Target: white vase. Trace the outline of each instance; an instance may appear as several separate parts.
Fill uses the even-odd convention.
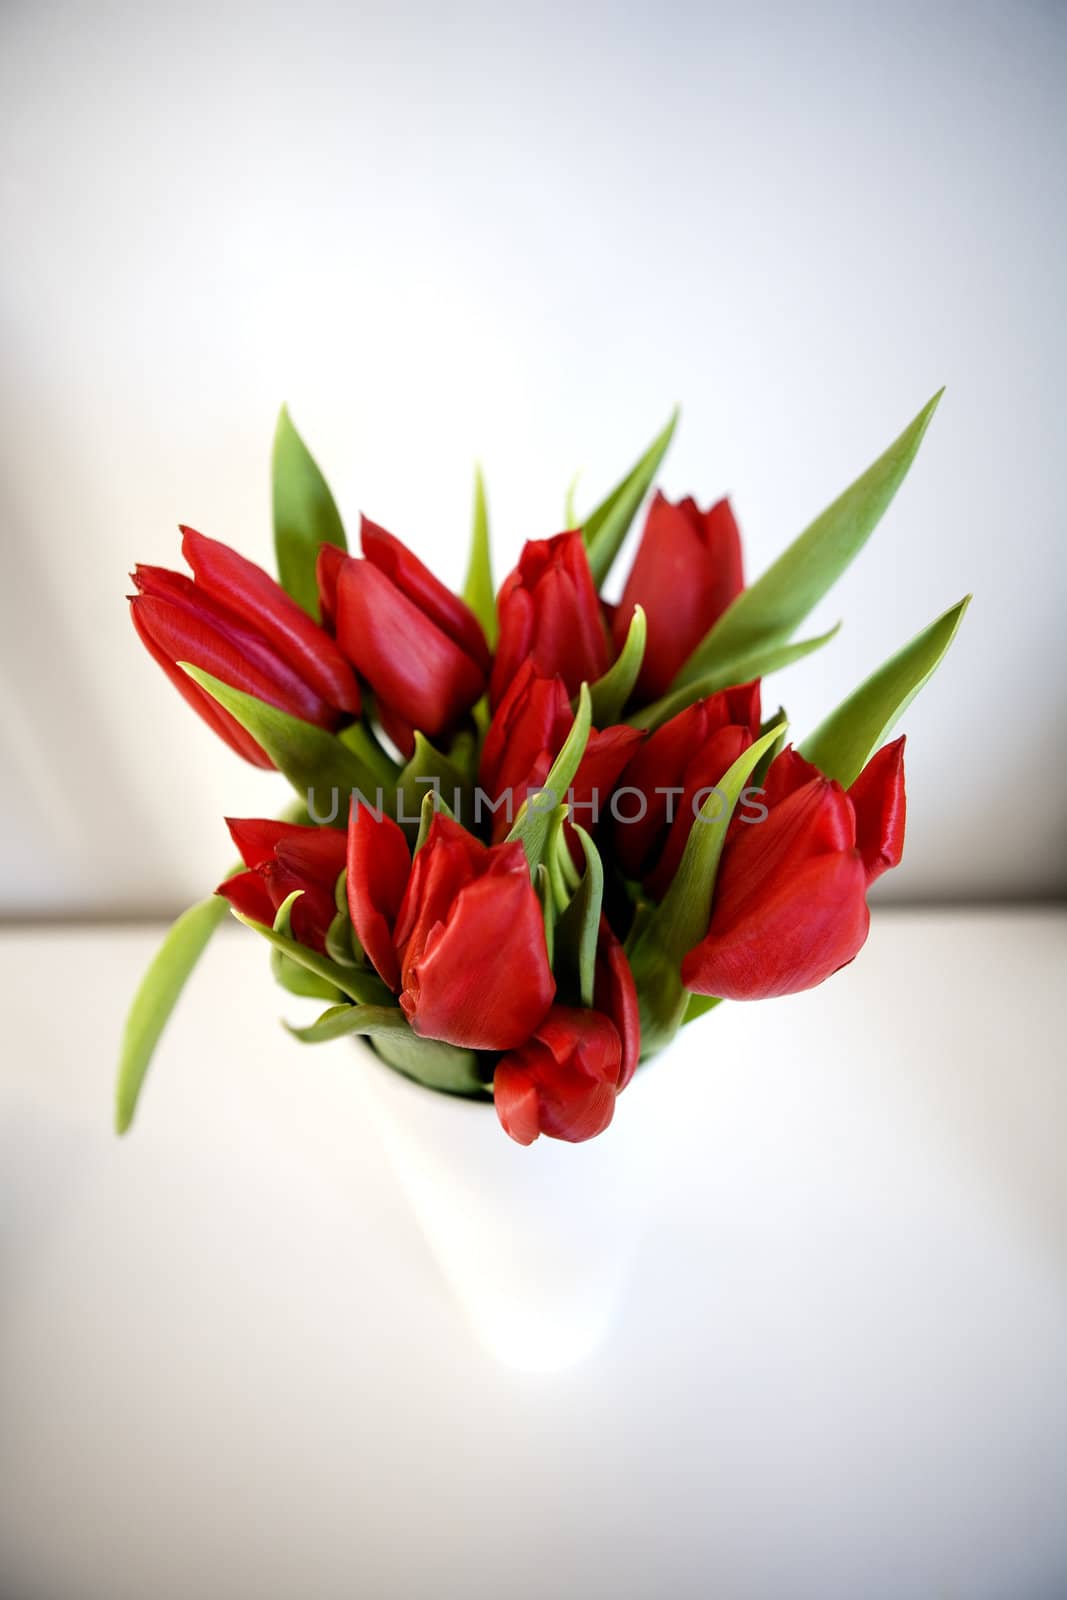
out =
[[[577,1145],[541,1137],[530,1147],[519,1146],[504,1134],[491,1105],[428,1090],[399,1074],[361,1043],[360,1088],[394,1170],[443,1275],[480,1343],[499,1363],[523,1370],[557,1371],[589,1356],[609,1332],[649,1217],[661,1144],[646,1112],[657,1072],[642,1069],[618,1101],[612,1125],[599,1138]]]

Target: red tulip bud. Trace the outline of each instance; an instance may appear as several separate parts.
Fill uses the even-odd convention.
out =
[[[532,886],[524,850],[518,842],[488,848],[452,820],[438,813],[400,888],[406,850],[398,824],[357,803],[350,821],[347,890],[355,931],[383,979],[394,989],[415,1034],[470,1048],[503,1051],[525,1040],[549,1007],[556,989],[547,958],[542,909]]]
[[[653,732],[632,758],[621,779],[621,790],[637,790],[635,797],[620,792],[619,811],[627,820],[614,823],[613,842],[619,859],[629,877],[642,880],[652,897],[661,898],[677,871],[697,813],[733,762],[752,744],[760,725],[760,697],[758,681],[717,693],[688,707]]]
[[[607,633],[580,530],[526,543],[517,568],[504,580],[498,599],[500,635],[490,683],[490,701],[496,708],[524,662],[529,660],[540,677],[561,676],[569,696],[576,695],[583,681],[594,682],[605,673],[611,661]]]
[[[682,665],[743,586],[740,536],[728,500],[722,500],[703,513],[690,497],[673,504],[657,491],[650,508],[638,550],[612,622],[616,649],[624,643],[635,605],[640,604],[646,613],[647,643],[635,694],[637,704],[648,703],[665,693]]]
[[[245,730],[177,665],[185,660],[222,681],[306,721],[333,728],[343,713],[357,713],[360,705],[357,680],[330,637],[310,619],[267,573],[223,544],[184,527],[183,550],[195,577],[148,566],[138,566],[132,576],[138,592],[131,600],[131,617],[143,643],[192,707],[241,756],[259,766],[272,767],[270,759]]]
[[[323,615],[333,618],[340,649],[375,691],[383,725],[405,753],[410,754],[415,728],[433,737],[449,732],[484,692],[490,657],[480,624],[465,603],[446,589],[400,541],[364,517],[362,524],[363,560],[320,554],[318,569]]]
[[[289,921],[294,940],[323,954],[326,935],[336,913],[335,884],[345,865],[346,842],[344,833],[330,828],[305,827],[266,819],[226,819],[230,833],[248,870],[224,881],[216,891],[245,915],[270,926],[278,909],[295,889],[301,893],[293,904]]]
[[[637,1065],[640,1042],[637,995],[628,961],[605,918],[600,921],[593,1010],[554,1005],[528,1041],[502,1058],[494,1073],[494,1102],[504,1130],[520,1144],[531,1144],[540,1134],[577,1143],[601,1134],[613,1119],[616,1097],[628,1084]]]

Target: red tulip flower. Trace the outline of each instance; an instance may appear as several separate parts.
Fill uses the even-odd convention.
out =
[[[683,959],[682,980],[691,991],[732,999],[759,999],[794,993],[817,985],[852,960],[866,940],[869,924],[866,891],[870,882],[901,859],[905,820],[903,738],[878,751],[847,793],[792,750],[784,751],[771,766],[765,787],[766,821],[740,825],[730,832],[720,865],[708,935]]]
[[[184,555],[194,576],[139,564],[132,575],[138,594],[130,598],[132,621],[143,643],[190,705],[240,755],[257,766],[272,768],[270,758],[242,727],[180,668],[178,662],[187,661],[230,685],[306,721],[328,728],[360,710],[359,684],[334,642],[266,572],[224,544],[182,527]]]
[[[425,843],[411,861],[402,830],[390,817],[354,802],[349,826],[347,890],[353,925],[367,955],[391,990],[395,992],[415,1034],[474,1049],[507,1050],[525,1041],[549,1009],[555,990],[546,949],[542,910],[531,883],[526,855],[520,842],[487,847],[450,818],[436,814]]]
[[[497,708],[485,738],[479,772],[481,786],[494,806],[492,828],[494,842],[505,836],[528,794],[544,787],[553,762],[565,742],[575,719],[568,693],[562,677],[541,677],[529,659],[520,667]],[[607,816],[610,797],[628,760],[645,737],[641,731],[619,724],[603,730],[592,729],[569,794],[557,795],[557,803],[570,801],[573,819],[591,832],[600,819]],[[580,859],[580,847],[575,845],[576,859]]]
[[[595,682],[607,671],[611,658],[606,626],[580,531],[572,531],[544,540],[528,541],[516,569],[505,579],[498,596],[499,640],[490,683],[490,700],[495,709],[524,662],[528,659],[541,677],[561,676],[569,696],[577,695],[582,682]]]
[[[350,557],[326,544],[319,553],[318,576],[323,617],[333,625],[341,651],[374,690],[383,726],[405,754],[411,753],[415,728],[432,738],[450,731],[484,693],[489,667],[489,653],[482,627],[468,606],[442,584],[400,541],[365,517],[361,524],[362,559]]]
[[[611,624],[617,650],[623,646],[635,604],[644,607],[647,624],[646,650],[634,694],[638,704],[647,703],[665,694],[682,665],[743,587],[740,535],[728,500],[723,499],[702,513],[691,497],[672,504],[658,490],[651,505],[637,553]]]
[[[755,741],[760,727],[760,683],[754,683],[725,690],[691,705],[652,733],[633,757],[622,776],[618,806],[621,819],[613,823],[613,841],[618,859],[629,877],[642,880],[650,896],[662,898],[676,872],[699,809],[736,759]]]
[[[530,1145],[541,1134],[571,1142],[581,1142],[604,1132],[613,1118],[616,1098],[633,1076],[639,1053],[638,1005],[633,979],[622,949],[604,920],[598,949],[594,1009],[554,1005],[526,1043],[502,1057],[494,1073],[494,1099],[500,1123],[517,1143]]]
[[[346,864],[346,841],[344,833],[335,829],[302,826],[264,819],[227,819],[227,825],[247,870],[220,883],[217,891],[244,915],[271,927],[278,909],[295,889],[302,892],[291,908],[290,927],[294,940],[323,954],[326,935],[336,913],[335,886]]]

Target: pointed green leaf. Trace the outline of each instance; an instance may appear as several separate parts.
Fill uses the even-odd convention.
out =
[[[581,474],[580,469],[574,476],[569,484],[565,495],[564,516],[564,528],[569,531],[579,527],[576,509],[576,493]]]
[[[468,567],[462,596],[481,624],[491,649],[495,646],[498,632],[494,587],[492,571],[487,507],[483,475],[479,465],[475,471],[471,540]]]
[[[883,455],[808,527],[754,584],[743,590],[701,642],[676,676],[675,688],[760,648],[786,641],[860,551],[891,502],[912,463],[943,390],[938,392]]]
[[[274,539],[280,584],[317,622],[321,618],[315,570],[319,547],[325,542],[347,550],[343,525],[327,483],[283,406],[280,412],[275,435],[272,462]]]
[[[363,765],[369,776],[377,785],[381,785],[385,794],[391,794],[395,787],[400,766],[391,759],[363,721],[355,721],[339,731],[337,737],[343,745],[352,752]]]
[[[392,997],[386,985],[372,972],[342,966],[291,939],[284,934],[253,919],[234,909],[233,913],[236,919],[262,936],[277,950],[356,1002],[374,1004],[390,1004]],[[296,890],[284,904],[287,908],[302,891]]]
[[[451,810],[441,794],[431,788],[424,792],[421,807],[419,826],[413,849],[413,855],[418,853],[425,843],[435,814],[441,814],[454,819]]]
[[[807,640],[767,646],[737,658],[674,690],[649,706],[637,711],[627,719],[627,724],[651,732],[697,701],[726,688],[746,683],[767,676],[820,649],[835,637],[840,628],[839,623],[824,634]]]
[[[270,954],[271,972],[276,982],[290,993],[302,997],[318,999],[336,1003],[343,997],[337,988],[292,959],[277,948],[272,948]],[[295,891],[285,899],[275,916],[274,931],[287,937],[291,938],[291,908],[301,891]]]
[[[301,1027],[283,1021],[283,1025],[294,1038],[303,1043],[326,1043],[339,1038],[358,1034],[371,1036],[389,1033],[408,1033],[409,1029],[404,1013],[397,1007],[339,1004],[329,1008],[312,1024]]]
[[[377,1052],[391,1066],[430,1088],[467,1097],[484,1098],[490,1093],[476,1053],[435,1041],[421,1039],[413,1034],[402,1011],[395,1006],[341,1005],[329,1009],[307,1028],[284,1024],[290,1034],[303,1043],[324,1043],[348,1036],[362,1035],[371,1039]]]
[[[603,895],[603,868],[598,850],[586,830],[576,823],[573,828],[581,843],[585,857],[585,869],[576,891],[558,921],[556,946],[557,966],[571,981],[575,993],[579,995],[582,1006],[592,1006],[595,980],[595,962]],[[561,836],[563,848],[567,848],[565,839]]]
[[[380,783],[363,761],[336,736],[230,686],[197,667],[183,662],[181,667],[253,736],[291,783],[298,796],[308,804],[314,821],[343,827],[347,824],[350,794],[356,789],[373,805]],[[385,803],[393,797],[385,790]]]
[[[226,899],[214,895],[190,907],[174,922],[144,975],[129,1010],[124,1031],[116,1085],[115,1124],[117,1133],[125,1133],[132,1123],[140,1091],[156,1045],[190,975],[216,929],[225,918],[228,907]]]
[[[617,659],[605,675],[591,685],[592,718],[595,726],[604,728],[617,723],[632,692],[643,663],[647,632],[646,617],[642,606],[635,606],[625,642]]]
[[[403,1033],[398,1029],[381,1030],[373,1035],[373,1044],[378,1054],[392,1067],[426,1087],[466,1098],[484,1099],[491,1098],[491,1087],[485,1078],[479,1056],[475,1051],[460,1048],[443,1042],[419,1038],[406,1027]]]
[[[396,817],[408,834],[410,843],[417,836],[420,828],[423,804],[427,794],[438,793],[450,816],[457,816],[469,826],[473,811],[473,797],[466,776],[420,732],[414,733],[415,749],[398,780]]]
[[[584,521],[583,534],[594,579],[598,588],[603,583],[670,444],[679,416],[677,407],[667,425],[632,469]]]
[[[524,802],[517,818],[507,836],[508,840],[520,839],[524,845],[532,873],[544,858],[553,823],[553,814],[566,797],[572,785],[587,744],[591,727],[591,699],[588,684],[582,683],[578,707],[570,733],[552,767],[539,794]]]
[[[683,1026],[687,1025],[717,1006],[722,1003],[719,997],[708,996],[696,994],[690,994],[683,1019]]]
[[[970,600],[970,594],[936,620],[887,661],[856,690],[800,745],[800,754],[847,788],[854,782],[869,758],[883,743],[901,715],[935,671],[950,647]]]
[[[709,923],[716,875],[727,827],[736,804],[760,758],[781,734],[777,727],[758,740],[734,762],[705,803],[692,827],[680,865],[662,902],[643,918],[628,941],[628,954],[638,992],[641,1020],[642,1053],[647,1056],[661,1050],[674,1036],[685,1015],[690,996],[681,983],[680,968],[684,956],[705,936]]]

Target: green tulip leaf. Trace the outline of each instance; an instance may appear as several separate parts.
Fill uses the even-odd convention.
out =
[[[233,913],[237,920],[257,932],[285,956],[357,1003],[389,1004],[392,998],[390,991],[377,975],[369,971],[343,966],[297,942],[275,927],[269,927],[234,909]],[[287,899],[279,910],[278,917],[287,912],[302,890],[296,890]]]
[[[415,751],[398,778],[396,819],[405,829],[411,843],[419,833],[426,794],[438,793],[448,814],[466,819],[469,827],[473,811],[473,796],[466,776],[420,732],[414,733]]]
[[[441,794],[432,788],[427,788],[423,793],[419,826],[413,849],[413,856],[426,844],[433,818],[438,813],[455,820],[452,812]]]
[[[681,1025],[686,1026],[722,1003],[720,997],[707,996],[693,993],[689,995],[688,1002]]]
[[[608,573],[669,446],[679,417],[679,411],[677,407],[667,425],[632,469],[583,522],[583,535],[595,583],[599,589]]]
[[[927,627],[886,662],[825,719],[819,728],[800,745],[800,753],[827,775],[849,788],[874,752],[883,744],[896,722],[936,670],[951,645],[970,600],[970,594]]]
[[[767,676],[813,653],[831,641],[840,629],[840,622],[824,634],[810,639],[766,646],[734,659],[679,687],[627,719],[628,725],[651,732],[697,701],[722,690]]]
[[[310,1044],[331,1042],[343,1037],[362,1036],[370,1038],[378,1054],[394,1069],[430,1088],[471,1098],[486,1098],[491,1092],[482,1073],[477,1053],[437,1041],[420,1039],[412,1032],[402,1011],[394,1006],[340,1005],[329,1008],[311,1025],[301,1028],[285,1022],[286,1030],[300,1042]]]
[[[288,992],[297,996],[323,1000],[333,1003],[339,1002],[343,996],[336,986],[308,970],[277,948],[272,948],[270,954],[271,972],[276,982]],[[291,939],[291,914],[292,906],[301,891],[294,891],[283,903],[276,914],[273,931]]]
[[[556,933],[556,951],[557,965],[569,979],[583,1006],[590,1007],[593,1003],[596,951],[603,897],[604,873],[599,851],[586,830],[575,823],[574,830],[580,840],[585,857],[585,869],[575,892],[559,918]],[[566,838],[561,835],[562,848],[567,850]]]
[[[301,800],[307,803],[315,821],[346,827],[351,793],[356,790],[373,805],[380,789],[387,804],[391,796],[367,765],[336,736],[226,684],[185,661],[181,667],[250,733],[290,782]]]
[[[564,528],[569,531],[579,527],[576,508],[576,498],[577,488],[581,475],[580,469],[572,479],[566,491],[564,505]]]
[[[683,957],[705,936],[710,918],[716,875],[729,820],[737,802],[765,751],[779,738],[782,730],[776,727],[759,739],[733,763],[703,806],[690,833],[679,867],[662,902],[637,922],[626,947],[640,1000],[642,1055],[656,1054],[673,1038],[685,1016],[691,995],[682,985],[680,970]]]
[[[279,578],[283,587],[315,621],[321,620],[315,561],[320,547],[325,542],[347,551],[346,536],[334,499],[322,474],[292,422],[286,407],[281,407],[274,440],[272,464],[274,541]]]
[[[491,650],[496,645],[498,626],[492,570],[487,505],[483,475],[479,465],[475,472],[471,540],[467,573],[463,591],[463,598],[480,622]]]
[[[616,661],[604,676],[591,685],[592,718],[595,727],[604,728],[617,723],[632,692],[643,663],[647,633],[647,622],[643,607],[635,606],[625,642]]]
[[[339,1038],[354,1035],[373,1035],[409,1031],[404,1013],[397,1007],[389,1006],[336,1004],[327,1010],[312,1024],[301,1027],[283,1021],[283,1025],[292,1036],[301,1042],[310,1044],[331,1042]]]
[[[367,725],[360,719],[339,730],[337,737],[340,742],[362,762],[370,778],[383,789],[383,794],[392,795],[400,768],[384,750]]]
[[[143,976],[128,1013],[123,1036],[116,1084],[115,1123],[117,1133],[125,1133],[132,1123],[143,1082],[157,1044],[188,979],[214,933],[225,918],[228,904],[224,898],[214,895],[188,908],[173,924]]]
[[[553,826],[553,816],[558,806],[564,801],[572,785],[587,744],[591,728],[591,699],[588,684],[582,683],[578,707],[571,730],[539,793],[524,802],[518,816],[507,837],[509,841],[519,839],[524,845],[532,873],[544,859]]]
[[[403,1031],[395,1027],[375,1032],[373,1039],[374,1048],[388,1065],[427,1088],[471,1099],[491,1099],[492,1090],[483,1073],[482,1062],[477,1052],[434,1040],[420,1038],[405,1026]]]
[[[705,677],[709,671],[748,655],[757,649],[786,641],[860,551],[891,502],[912,463],[943,391],[938,392],[883,455],[808,527],[755,583],[742,591],[693,652],[676,677],[674,687]]]

